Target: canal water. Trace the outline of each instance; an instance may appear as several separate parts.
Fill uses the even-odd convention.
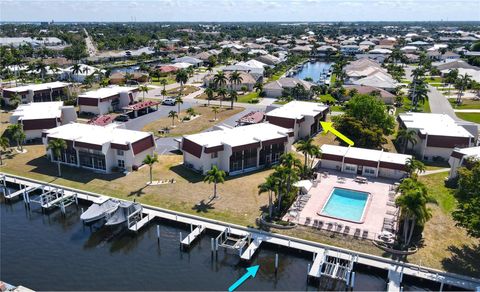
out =
[[[96,224],[89,226],[82,223],[79,219],[81,208],[87,209],[88,204],[80,202],[78,209],[75,205],[67,207],[67,213],[64,217],[58,209],[44,214],[38,206],[33,205],[28,212],[23,201],[5,202],[1,198],[0,206],[0,279],[14,285],[22,285],[37,290],[225,290],[246,272],[246,265],[240,263],[237,253],[220,248],[216,259],[211,257],[210,240],[218,234],[212,233],[204,234],[197,243],[186,252],[179,249],[179,232],[186,236],[189,230],[187,226],[173,224],[168,221],[153,222],[138,233],[127,232],[124,227],[111,228]],[[274,246],[262,246],[251,265],[260,265],[260,269],[256,277],[245,282],[238,290],[323,290],[327,289],[345,290],[344,284],[332,284],[329,280],[306,284],[307,264],[312,263],[312,254],[295,252]],[[356,266],[355,290],[386,290],[386,271]],[[275,274],[274,264],[276,252],[279,254],[279,268]],[[157,240],[156,229],[157,223],[161,229],[160,244]],[[416,285],[415,289],[424,289]]]
[[[322,75],[326,75],[328,72],[333,63],[320,61],[317,61],[313,62],[308,62],[304,63],[300,69],[293,76],[302,80],[309,77],[314,81],[312,82],[318,82],[321,78]]]

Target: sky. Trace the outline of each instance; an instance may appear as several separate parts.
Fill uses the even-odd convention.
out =
[[[0,0],[0,21],[48,21],[53,20],[57,22],[68,21],[96,21],[100,22],[155,21],[265,21],[365,21],[459,21],[475,20],[480,21],[480,0],[236,0],[108,0]]]

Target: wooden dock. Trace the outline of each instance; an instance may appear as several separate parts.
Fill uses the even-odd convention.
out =
[[[240,259],[246,261],[250,261],[253,256],[260,246],[263,241],[263,240],[258,238],[254,238],[252,242],[249,245],[246,250],[242,253]]]
[[[402,270],[399,266],[395,266],[388,270],[388,277],[389,283],[388,281],[387,291],[392,292],[399,292],[401,291],[400,287],[402,278]]]
[[[13,199],[19,196],[34,190],[37,188],[33,186],[29,186],[27,187],[26,187],[13,193],[5,193],[4,196],[7,199]]]
[[[322,270],[325,259],[325,250],[323,249],[318,249],[316,253],[316,255],[309,271],[308,274],[309,277],[317,278],[321,278],[320,277],[322,273]]]
[[[325,254],[339,259],[348,260],[354,257],[354,261],[360,264],[371,266],[386,270],[395,269],[395,266],[402,268],[403,274],[433,281],[469,290],[476,290],[480,285],[480,279],[476,278],[442,271],[399,261],[359,252],[324,244],[278,234],[271,233],[256,229],[227,223],[206,218],[147,205],[143,205],[143,213],[149,216],[148,221],[156,217],[182,223],[189,225],[202,226],[206,229],[219,232],[224,232],[227,228],[229,233],[238,237],[247,237],[264,242],[307,252],[319,254],[319,250],[326,250]],[[0,173],[0,181],[31,186],[45,186],[62,189],[65,195],[75,195],[80,199],[91,201],[102,200],[105,196],[85,191],[47,183],[17,176],[5,174],[3,177]],[[140,224],[141,220],[137,224],[137,230],[148,222]],[[318,272],[313,271],[312,274],[318,275]]]
[[[196,240],[199,235],[205,231],[205,226],[201,225],[199,225],[186,237],[181,241],[182,246],[190,247],[189,246]]]

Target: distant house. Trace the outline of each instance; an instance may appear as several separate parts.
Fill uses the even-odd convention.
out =
[[[273,66],[281,62],[282,60],[279,58],[269,54],[265,55],[263,55],[256,57],[255,61],[256,60],[269,66]]]
[[[480,70],[480,67],[473,66],[462,60],[453,60],[453,61],[440,64],[436,65],[437,69],[441,71],[445,70],[460,69],[469,69]]]
[[[215,130],[191,135],[187,135],[183,137],[180,143],[180,148],[183,152],[184,162],[185,166],[204,174],[215,165],[220,169],[226,172],[230,175],[234,175],[252,171],[278,163],[280,156],[290,150],[293,140],[293,133],[287,129],[267,123],[259,123],[240,127],[230,128],[220,127]]]
[[[371,86],[363,85],[344,85],[344,88],[348,90],[349,91],[355,89],[358,93],[359,94],[371,94],[375,92],[379,94],[380,97],[384,103],[389,105],[393,105],[395,101],[395,95],[383,89]],[[350,98],[347,94],[346,96],[342,97],[347,100]]]
[[[26,136],[26,140],[38,139],[42,137],[43,130],[54,128],[77,120],[77,114],[74,106],[64,106],[63,101],[57,101],[51,102],[32,103],[20,105],[17,108],[10,117],[10,124],[21,124]]]
[[[128,130],[122,128],[117,124],[112,124],[105,126],[99,126],[76,123],[71,123],[43,131],[43,144],[47,147],[49,141],[53,139],[60,139],[65,141],[67,145],[67,149],[63,150],[60,158],[60,162],[67,165],[95,170],[101,172],[110,173],[116,169],[120,171],[125,170],[131,171],[136,169],[142,165],[147,154],[153,155],[155,147],[155,142],[153,134],[145,132]],[[47,149],[47,155],[52,162],[57,161],[58,158],[53,156],[50,150]]]
[[[363,51],[361,47],[357,45],[353,45],[354,44],[350,45],[342,45],[340,48],[340,52],[345,55],[354,55],[360,53],[364,52]]]
[[[99,69],[95,67],[84,64],[79,64],[79,69],[78,71],[74,70],[74,66],[71,66],[63,70],[63,72],[61,78],[64,80],[73,80],[71,81],[82,83],[85,79],[86,77],[90,75],[95,74],[95,72],[105,73],[106,71],[102,69]],[[96,79],[97,77],[98,79],[98,75],[94,75]]]
[[[51,83],[34,84],[2,89],[2,95],[5,102],[10,103],[10,98],[16,94],[20,97],[22,103],[39,102],[54,101],[61,97],[65,97],[69,95],[70,83],[58,82],[49,82]]]
[[[250,74],[245,72],[237,72],[239,73],[242,80],[241,82],[237,84],[233,84],[233,88],[230,86],[232,86],[228,80],[227,83],[227,87],[228,89],[232,89],[236,91],[241,91],[243,86],[247,87],[247,91],[252,91],[254,86],[255,86],[256,82],[255,78]],[[204,77],[204,86],[208,87],[209,85],[213,84],[215,74],[210,74]],[[226,75],[227,79],[231,77],[232,71],[227,71],[229,72],[225,72],[225,77]]]
[[[103,115],[113,111],[118,111],[135,101],[138,92],[138,88],[132,87],[110,86],[112,87],[102,88],[97,90],[86,92],[78,96],[77,103],[79,107],[79,112],[84,113],[90,113],[98,115]]]
[[[450,170],[449,177],[451,179],[456,178],[458,174],[458,168],[464,166],[468,159],[480,159],[480,147],[471,147],[469,148],[454,148],[452,152],[448,161],[451,168]]]
[[[327,114],[329,111],[329,106],[317,103],[297,101],[293,101],[270,111],[265,114],[265,120],[270,123],[278,126],[293,130],[295,140],[312,136],[321,130],[320,122],[326,120]]]
[[[233,72],[235,71],[240,72],[244,72],[250,74],[257,82],[261,82],[263,79],[264,68],[254,67],[249,65],[241,64],[242,63],[238,64],[226,66],[221,70],[226,73],[229,72]]]
[[[109,78],[109,83],[112,84],[123,84],[127,82],[128,81],[131,82],[133,81],[137,83],[143,83],[148,81],[149,79],[149,75],[148,73],[138,72],[134,72],[130,73],[131,77],[127,80],[126,77],[126,73],[124,72],[118,72],[111,74]]]
[[[408,155],[386,152],[382,150],[375,150],[353,147],[347,147],[325,144],[321,146],[321,156],[320,167],[358,175],[374,177],[383,177],[393,179],[401,179],[407,175],[407,170],[406,166],[407,160],[412,158],[412,156]]]
[[[375,87],[383,89],[387,91],[389,91],[393,92],[398,84],[389,74],[381,71],[380,71],[365,77],[352,82],[355,85],[361,85]]]
[[[203,65],[203,60],[188,56],[184,56],[184,57],[177,58],[172,61],[175,63],[186,63],[190,64],[195,67],[199,67],[199,66]]]
[[[442,55],[441,56],[440,60],[444,61],[449,62],[447,61],[459,60],[461,56],[459,54],[449,51]]]
[[[432,160],[439,159],[447,161],[449,159],[453,149],[457,147],[462,148],[473,147],[478,135],[478,128],[472,127],[471,132],[464,127],[458,124],[449,116],[445,114],[421,113],[406,113],[398,115],[398,120],[401,128],[416,131],[416,142],[413,148],[413,152],[422,159],[427,160]]]
[[[285,77],[268,83],[264,86],[264,90],[266,97],[277,98],[282,96],[283,90],[287,89],[291,89],[298,85],[299,84],[304,87],[305,90],[310,91],[310,90],[313,85],[313,83],[296,78]]]

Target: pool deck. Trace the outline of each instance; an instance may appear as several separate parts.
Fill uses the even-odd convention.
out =
[[[395,212],[397,208],[386,205],[389,199],[388,195],[391,188],[395,181],[377,178],[368,178],[368,183],[358,183],[354,181],[355,176],[342,173],[330,173],[327,178],[322,175],[317,185],[312,187],[308,193],[312,196],[300,212],[293,207],[292,211],[298,212],[298,215],[294,217],[287,214],[284,219],[303,225],[311,225],[314,220],[318,220],[323,222],[325,227],[330,221],[335,227],[340,225],[350,227],[349,233],[353,234],[358,227],[362,232],[367,229],[368,233],[367,238],[374,239],[375,234],[382,232],[384,218],[392,218],[392,215],[387,215],[386,211]],[[333,189],[334,188],[343,188],[357,191],[370,193],[370,197],[365,208],[363,218],[363,223],[359,223],[321,215],[319,214],[326,203]],[[346,179],[342,182],[338,180],[339,176]],[[308,224],[307,217],[311,219]]]

